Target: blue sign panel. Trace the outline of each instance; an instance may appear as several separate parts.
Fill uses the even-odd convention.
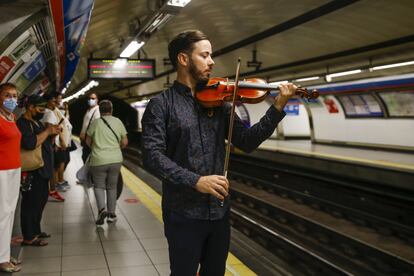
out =
[[[32,62],[25,70],[23,74],[26,79],[30,82],[34,80],[39,74],[41,72],[45,69],[46,65],[46,63],[42,53],[39,52],[39,53],[35,59]]]
[[[299,114],[299,105],[300,103],[298,99],[290,99],[286,106],[284,108],[284,112],[288,115],[294,116],[298,116]]]

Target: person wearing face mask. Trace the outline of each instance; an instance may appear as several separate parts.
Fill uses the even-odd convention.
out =
[[[66,161],[66,153],[67,145],[63,136],[66,135],[66,128],[63,127],[63,122],[59,124],[60,120],[64,118],[60,112],[57,107],[58,103],[58,98],[62,96],[58,93],[51,93],[43,96],[47,103],[44,116],[41,121],[43,123],[47,126],[50,125],[59,125],[63,131],[55,137],[53,146],[54,150],[54,175],[50,182],[49,188],[49,201],[59,202],[63,202],[65,200],[58,191],[67,191],[70,187],[69,183],[63,181],[59,183],[58,175],[61,173],[63,179],[63,174],[64,164]],[[62,165],[62,170],[60,171],[61,163]]]
[[[63,162],[61,161],[58,166],[57,183],[58,187],[66,186],[70,187],[68,182],[64,178],[64,172],[67,166],[70,161],[70,153],[71,149],[72,141],[72,125],[70,122],[68,103],[62,101],[62,96],[63,95],[59,94],[56,99],[59,112],[61,116],[64,120],[61,125],[62,127],[62,138],[66,146],[66,150],[64,151],[64,155]]]
[[[43,211],[48,199],[49,189],[49,182],[53,176],[53,138],[61,132],[59,125],[51,125],[46,126],[40,121],[43,117],[46,105],[46,99],[37,95],[31,95],[21,100],[21,106],[26,108],[25,112],[17,121],[17,125],[22,135],[21,142],[21,148],[28,150],[33,150],[41,144],[42,155],[44,166],[29,173],[33,176],[31,189],[22,191],[21,212],[21,225],[23,237],[22,245],[33,246],[44,246],[48,244],[44,239],[51,236],[41,231],[41,221]]]
[[[17,94],[16,86],[10,83],[5,83],[0,85],[0,173],[0,271],[11,273],[20,271],[21,268],[12,259],[10,253],[10,241],[12,234],[14,215],[19,194],[21,166],[20,153],[20,144],[21,134],[16,125],[15,118],[13,112],[17,105]]]
[[[83,121],[82,128],[80,134],[80,138],[82,147],[82,159],[84,163],[85,163],[87,159],[91,152],[91,150],[89,146],[85,143],[86,134],[93,120],[100,118],[100,114],[99,110],[98,99],[97,95],[95,93],[91,93],[89,96],[88,101],[89,108],[84,116]]]

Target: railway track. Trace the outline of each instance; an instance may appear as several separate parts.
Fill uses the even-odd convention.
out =
[[[232,154],[230,165],[230,177],[251,183],[257,187],[307,205],[330,214],[335,217],[341,217],[351,221],[356,225],[367,227],[381,234],[396,237],[414,245],[414,192],[401,189],[352,180],[335,177],[315,171],[300,169],[239,154]]]
[[[347,206],[327,197],[319,198],[313,193],[280,185],[280,172],[270,171],[268,167],[263,168],[261,162],[238,160],[233,154],[230,170],[232,205],[231,224],[237,229],[258,243],[289,264],[294,264],[294,269],[305,275],[395,275],[406,276],[414,274],[414,249],[407,241],[411,241],[409,228],[401,230],[398,223],[391,221],[392,227],[389,227],[389,211],[385,216],[369,214],[359,211],[357,206]],[[143,165],[139,150],[130,148],[125,151],[127,158],[138,164]],[[283,182],[288,176],[289,172],[285,170],[282,178]],[[294,181],[299,182],[298,175],[292,174]],[[246,163],[252,163],[256,166],[250,164],[250,170],[246,169]],[[271,179],[274,181],[269,181],[269,174],[273,174]],[[314,178],[309,184],[314,184]],[[335,187],[333,182],[330,189]]]

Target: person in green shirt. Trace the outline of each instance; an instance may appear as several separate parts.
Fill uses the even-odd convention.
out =
[[[104,100],[99,103],[100,119],[93,120],[86,134],[86,142],[92,149],[89,162],[91,176],[99,214],[96,223],[98,225],[102,225],[107,217],[107,222],[114,222],[116,218],[115,210],[116,206],[117,184],[123,159],[121,149],[126,147],[128,143],[127,132],[121,120],[112,115],[113,107],[110,100]]]

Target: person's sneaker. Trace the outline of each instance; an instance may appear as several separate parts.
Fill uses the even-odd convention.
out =
[[[56,184],[65,188],[67,190],[71,188],[70,183],[69,185],[68,181],[64,180],[66,181],[63,181],[62,183],[58,183]]]
[[[63,202],[66,200],[56,191],[52,191],[54,192],[49,192],[49,194],[48,201],[55,202]]]
[[[107,223],[111,223],[116,221],[117,219],[117,218],[116,214],[111,213],[107,215]]]
[[[96,224],[99,225],[103,225],[106,217],[107,217],[108,213],[107,215],[107,212],[103,209],[99,211],[98,217],[96,221]]]
[[[60,192],[65,192],[69,189],[68,187],[63,185],[64,184],[56,184],[55,188]]]

